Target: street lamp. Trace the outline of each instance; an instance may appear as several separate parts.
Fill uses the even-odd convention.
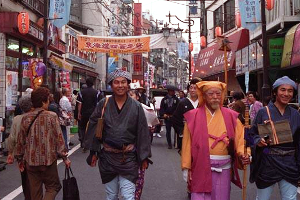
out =
[[[191,51],[192,51],[190,47],[192,42],[191,39],[191,26],[195,25],[194,24],[194,22],[190,17],[190,12],[189,14],[188,21],[184,21],[180,19],[175,15],[171,15],[169,11],[169,15],[166,16],[169,17],[169,23],[172,24],[171,21],[171,17],[176,17],[176,19],[183,23],[187,23],[189,28],[189,40],[188,38],[189,46],[188,50],[189,52],[189,81],[191,78],[191,71],[192,65],[191,67],[192,61]],[[179,28],[179,22],[178,24],[178,28],[175,30],[175,34],[177,29],[177,34],[181,36],[182,36],[182,29]]]
[[[176,37],[177,38],[181,38],[182,37],[182,33],[183,29],[180,29],[178,24],[178,28],[174,30]]]
[[[165,25],[162,29],[164,38],[165,36],[167,39],[170,35],[171,27],[170,29],[166,23]]]

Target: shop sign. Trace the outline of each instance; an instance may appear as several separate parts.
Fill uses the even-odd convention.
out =
[[[142,35],[142,3],[134,3],[134,16],[133,20],[134,28],[134,35]]]
[[[257,55],[256,48],[256,43],[253,43],[249,45],[249,71],[257,70],[256,69],[256,53]]]
[[[72,65],[70,64],[64,60],[52,55],[49,60],[51,64],[53,64],[58,67],[56,68],[64,71],[66,71],[71,72],[73,69]]]
[[[93,68],[96,68],[97,56],[96,52],[90,52],[82,51],[78,49],[78,44],[77,35],[81,33],[75,31],[68,27],[66,31],[68,39],[68,42],[66,48],[66,58],[67,58],[74,61],[86,66]]]
[[[134,63],[134,72],[142,72],[142,55],[140,54],[135,54],[133,60],[134,60],[133,65]]]
[[[31,24],[30,23],[29,28],[28,34],[42,41],[43,41],[43,31],[42,31],[36,27]]]
[[[256,46],[257,48],[257,53],[256,57],[257,63],[257,69],[259,69],[263,68],[263,50],[261,46],[260,46],[258,42]]]
[[[30,20],[29,22],[29,17],[28,13],[24,12],[22,12],[18,14],[18,29],[21,34],[27,34],[29,30],[29,26]]]
[[[281,66],[282,68],[290,66],[291,64],[292,51],[293,51],[294,38],[296,30],[299,25],[298,24],[294,26],[286,33],[284,47],[282,55]]]
[[[292,55],[291,65],[295,65],[300,64],[300,25],[299,25],[295,34],[294,44],[293,48]]]
[[[256,23],[261,21],[260,2],[257,0],[238,0],[239,8],[241,16],[241,20],[242,26],[243,27],[252,31],[254,31],[257,27],[261,26],[260,23]]]
[[[242,73],[242,72],[241,69],[242,71],[241,65],[242,67],[242,63],[241,60],[242,62],[241,57],[241,50],[237,50],[239,51],[236,51],[236,75],[238,75]]]
[[[284,45],[284,38],[275,38],[273,39],[269,39],[269,52],[270,66],[280,66],[281,62],[283,49]]]
[[[6,106],[9,107],[17,104],[18,82],[18,72],[8,71],[6,71]]]
[[[108,37],[80,35],[77,36],[78,42],[78,50],[93,52],[108,53],[112,52],[117,53],[138,53],[149,52],[150,50],[150,36],[146,36],[118,37]]]
[[[249,55],[248,46],[242,49],[242,57],[241,55],[242,59],[242,73],[244,73],[248,71],[249,71]]]

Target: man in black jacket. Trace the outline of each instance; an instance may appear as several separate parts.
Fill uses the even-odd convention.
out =
[[[196,90],[197,87],[196,84],[201,81],[198,79],[192,79],[188,85],[187,87],[188,93],[188,97],[180,101],[171,119],[176,133],[177,133],[177,146],[179,150],[179,153],[181,150],[183,133],[184,125],[184,117],[183,115],[190,110],[197,108],[198,104],[198,96]]]
[[[168,149],[172,149],[171,134],[171,129],[172,125],[171,118],[177,107],[180,100],[175,96],[175,91],[172,89],[168,89],[168,94],[162,99],[159,112],[161,117],[165,119],[166,130],[166,134],[168,146]]]
[[[87,86],[88,87],[80,91],[80,95],[78,95],[78,101],[80,102],[78,108],[79,131],[79,139],[81,143],[81,147],[83,147],[82,145],[84,141],[84,139],[86,127],[90,117],[95,109],[97,104],[102,97],[97,90],[93,88],[93,79],[89,77],[86,81]]]

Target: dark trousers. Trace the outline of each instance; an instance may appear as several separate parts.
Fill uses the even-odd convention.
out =
[[[25,200],[29,200],[31,199],[30,194],[30,189],[29,182],[27,174],[26,167],[22,173],[21,171],[21,176],[22,186],[23,192],[25,199]]]
[[[85,135],[87,124],[89,120],[89,116],[82,116],[80,121],[79,122],[79,140],[81,143],[82,148],[83,146],[82,147],[83,143],[84,145]]]
[[[61,125],[61,127],[62,131],[65,144],[66,148],[67,150],[68,148],[68,143],[67,145],[68,139],[66,126]]]
[[[61,187],[57,169],[57,161],[53,162],[50,166],[28,166],[30,165],[26,164],[27,173],[30,187],[31,200],[55,200],[56,194],[60,191]],[[44,184],[46,191],[45,190],[45,195],[43,197],[43,184]]]
[[[172,122],[171,121],[166,119],[165,121],[166,129],[166,135],[168,146],[172,146],[171,138],[171,134]]]

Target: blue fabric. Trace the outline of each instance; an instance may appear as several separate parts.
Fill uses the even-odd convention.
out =
[[[281,85],[287,84],[292,86],[295,90],[297,90],[297,86],[296,83],[287,76],[283,76],[285,77],[282,77],[276,80],[273,85],[273,89],[274,89],[280,86]]]
[[[284,180],[281,180],[278,184],[279,186],[281,197],[282,200],[297,200],[297,187],[291,184]],[[257,189],[257,193],[256,200],[270,200],[271,195],[273,191],[275,184],[263,189]]]
[[[259,173],[256,182],[257,187],[261,189],[268,187],[284,179],[294,185],[297,185],[297,183],[300,178],[300,170],[299,172],[300,160],[299,153],[296,154],[296,156],[292,155],[283,156],[275,155],[269,155],[268,153],[270,148],[277,148],[281,150],[289,150],[294,149],[299,150],[300,148],[299,136],[300,132],[300,115],[296,109],[287,106],[283,115],[279,111],[272,101],[268,105],[270,111],[271,117],[274,122],[283,120],[287,119],[290,123],[290,125],[294,140],[294,143],[283,144],[270,147],[264,147],[263,152],[261,158],[261,163],[259,169]],[[250,130],[250,133],[254,141],[254,145],[258,144],[261,138],[258,134],[258,124],[263,124],[264,121],[269,119],[265,108],[263,108],[258,111],[258,113]]]

